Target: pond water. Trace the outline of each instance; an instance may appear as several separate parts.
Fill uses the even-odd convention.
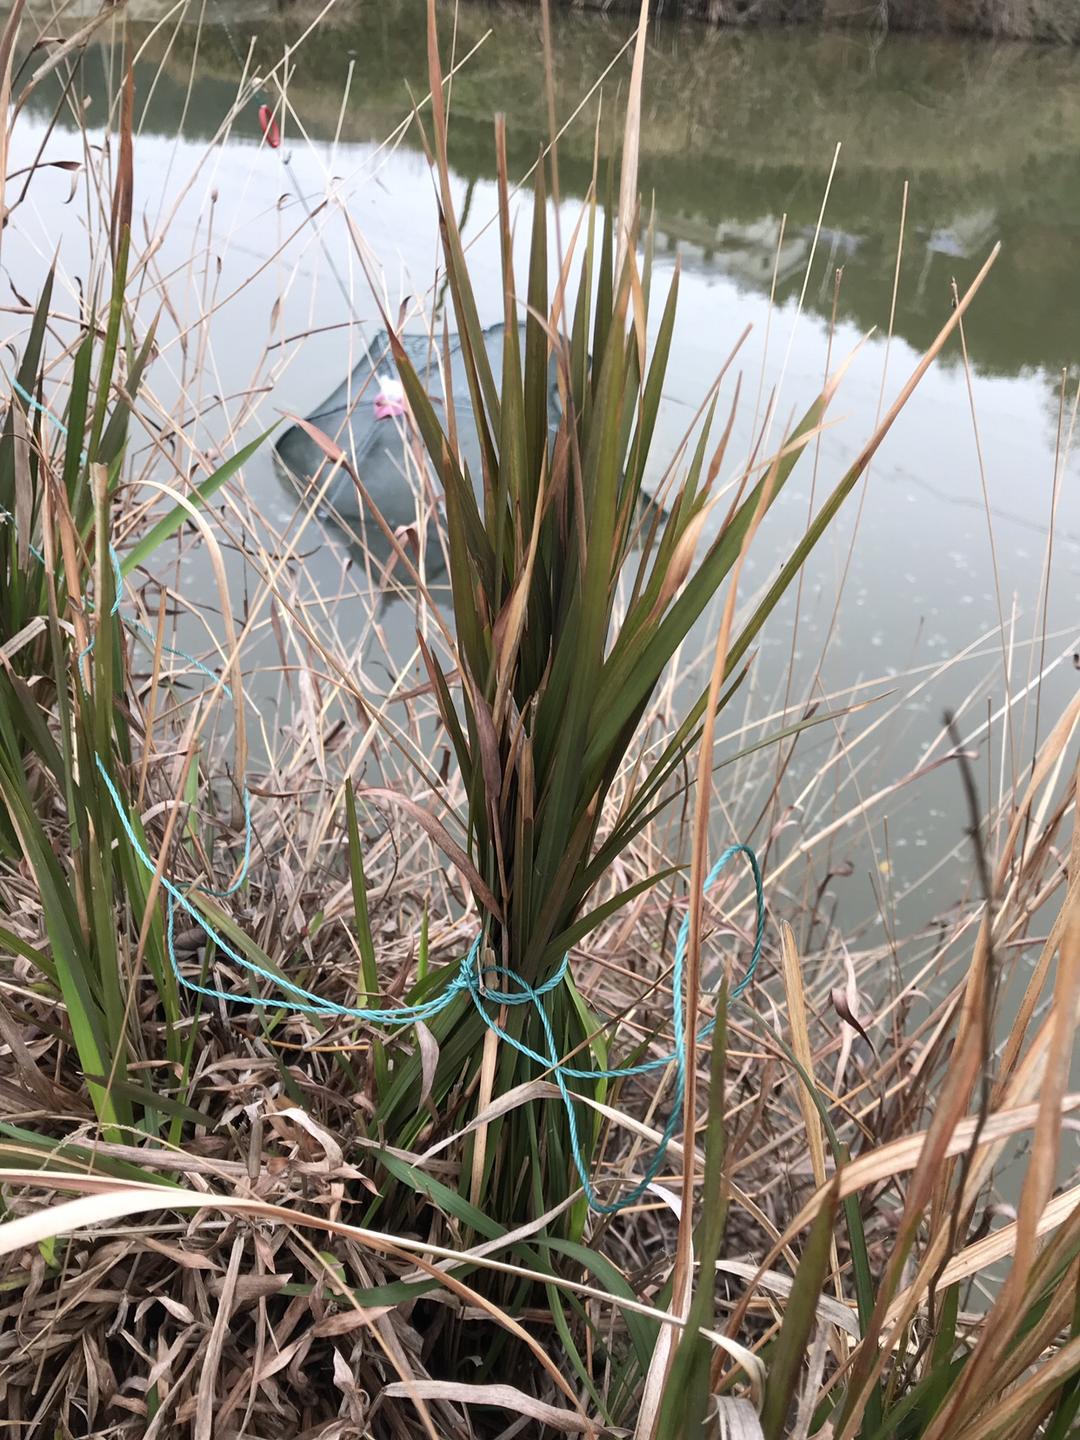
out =
[[[1078,468],[1068,450],[1080,308],[1080,59],[1067,51],[902,38],[720,32],[672,24],[652,36],[648,66],[640,182],[655,211],[657,293],[680,262],[680,309],[656,456],[669,455],[742,330],[743,395],[730,455],[748,455],[765,399],[776,389],[780,420],[807,408],[826,371],[859,345],[816,456],[805,457],[747,563],[746,600],[769,581],[818,500],[840,476],[949,314],[954,280],[963,290],[998,239],[1004,248],[965,325],[968,369],[956,341],[928,376],[806,572],[797,617],[794,596],[776,613],[758,653],[740,716],[775,730],[813,695],[836,706],[875,696],[845,733],[862,737],[839,759],[835,725],[810,731],[783,777],[769,860],[777,882],[810,894],[829,869],[852,871],[830,883],[850,935],[866,944],[923,928],[971,887],[956,767],[928,768],[949,748],[940,723],[946,706],[960,711],[962,734],[979,743],[983,796],[1008,789],[1044,735],[1075,691],[1080,555]],[[156,247],[143,272],[147,317],[165,300],[155,392],[164,413],[190,399],[186,444],[208,452],[285,414],[306,414],[339,384],[380,322],[362,261],[379,277],[392,316],[409,296],[439,299],[433,188],[409,105],[426,93],[423,0],[341,1],[315,30],[307,0],[290,8],[210,3],[131,9],[137,63],[136,245]],[[452,85],[451,154],[486,323],[499,318],[492,113],[507,113],[511,173],[524,175],[547,135],[539,18],[534,8],[464,4],[444,40],[464,62]],[[560,182],[568,227],[592,176],[595,136],[606,154],[618,88],[627,81],[627,24],[570,10],[554,17],[559,121],[581,109],[560,143]],[[0,261],[16,294],[32,295],[59,238],[63,287],[85,285],[87,206],[67,203],[71,176],[41,171],[5,235]],[[346,635],[353,621],[343,576],[348,550],[330,523],[314,520],[299,541],[310,591],[331,599],[310,616]],[[277,152],[262,144],[255,100],[232,113],[250,37],[261,74],[290,50],[285,144]],[[120,71],[119,29],[101,31],[72,87],[99,132]],[[296,527],[297,502],[263,451],[245,470],[251,526]],[[44,88],[15,128],[12,168],[29,163],[44,139],[57,91]],[[387,657],[368,648],[371,624],[357,620],[356,676],[385,690]],[[736,770],[723,822],[735,827],[760,811],[749,772]],[[409,654],[414,616],[405,602],[379,612],[380,634]],[[195,600],[215,601],[209,571],[191,554],[181,587]],[[265,614],[252,635],[252,653],[273,665],[276,640]],[[44,153],[69,157],[75,132],[63,113]],[[180,343],[181,328],[213,310],[204,345]],[[800,841],[817,836],[809,869],[793,864]],[[889,333],[902,212],[903,246],[891,339]],[[687,648],[701,650],[717,619],[711,614]],[[15,336],[26,320],[6,313],[5,332]],[[607,68],[599,125],[596,81]]]

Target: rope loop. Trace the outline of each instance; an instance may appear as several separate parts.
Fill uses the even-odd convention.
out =
[[[167,896],[167,950],[172,971],[180,987],[203,997],[263,1010],[281,1010],[329,1019],[350,1019],[393,1028],[425,1023],[437,1017],[466,992],[485,1026],[501,1040],[549,1074],[559,1090],[566,1112],[574,1165],[591,1209],[611,1215],[638,1201],[658,1175],[680,1118],[686,1081],[683,987],[690,915],[685,916],[677,935],[673,971],[673,1051],[635,1065],[591,1069],[562,1062],[545,999],[569,977],[569,955],[565,955],[550,977],[536,986],[510,967],[481,960],[483,935],[479,933],[441,993],[424,1002],[390,1008],[340,1005],[248,958],[228,943],[190,898],[192,892],[221,898],[235,892],[242,878],[224,891],[197,886],[185,892],[163,873],[159,881]],[[577,1110],[582,1098],[570,1089],[570,1082],[618,1082],[651,1074],[675,1066],[672,1107],[655,1151],[639,1183],[609,1203],[597,1196],[582,1145]],[[194,981],[182,972],[174,945],[177,910],[194,922],[225,957],[242,971],[271,985],[277,993],[267,996],[229,992]],[[755,885],[756,915],[755,936],[749,966],[730,992],[735,999],[750,985],[759,960],[764,939],[765,907],[761,873],[755,852],[745,844],[727,846],[709,873],[704,888],[709,891],[736,854],[747,857]],[[159,869],[145,848],[100,755],[95,760],[125,834],[142,866],[153,875]],[[510,1033],[498,1022],[496,1007],[531,1006],[543,1039],[542,1052]],[[250,856],[250,807],[245,794],[246,840],[241,877],[246,874]],[[712,1019],[701,1028],[697,1040],[705,1042],[716,1028]],[[487,983],[493,976],[498,988]]]

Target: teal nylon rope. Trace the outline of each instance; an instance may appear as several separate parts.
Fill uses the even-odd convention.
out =
[[[687,913],[677,934],[672,976],[674,1049],[669,1053],[632,1066],[588,1069],[564,1063],[559,1056],[554,1029],[543,1000],[567,979],[570,957],[566,955],[549,979],[535,986],[509,967],[481,963],[481,934],[477,936],[441,994],[419,1004],[379,1008],[339,1005],[243,956],[227,942],[188,897],[193,893],[225,899],[242,887],[250,868],[253,832],[250,791],[242,790],[245,820],[243,860],[236,879],[225,890],[196,885],[185,892],[163,873],[159,881],[167,896],[167,952],[173,974],[181,988],[207,998],[257,1009],[284,1009],[326,1018],[343,1018],[396,1027],[426,1022],[444,1011],[462,995],[468,995],[485,1025],[503,1041],[552,1075],[565,1107],[574,1164],[589,1206],[600,1214],[615,1214],[640,1200],[659,1173],[681,1117],[687,1075],[683,990],[690,921]],[[612,1202],[602,1201],[596,1194],[582,1148],[576,1106],[579,1101],[567,1082],[622,1081],[651,1074],[675,1065],[672,1106],[655,1151],[640,1181]],[[193,981],[182,972],[175,948],[177,910],[191,918],[213,944],[241,970],[271,985],[278,993],[269,997],[231,993]],[[732,999],[741,995],[751,983],[760,958],[764,938],[765,910],[762,877],[755,852],[746,844],[733,844],[724,850],[706,877],[702,891],[707,893],[735,855],[746,856],[755,884],[756,920],[753,950],[745,973],[731,989]],[[534,1049],[501,1027],[490,1007],[531,1005],[543,1035],[544,1051]],[[141,864],[153,876],[159,868],[147,852],[100,754],[94,758],[123,830]],[[65,435],[68,431],[61,421],[14,380],[14,389]],[[118,555],[108,546],[116,590],[111,615],[120,609],[124,584]],[[217,683],[218,676],[198,659],[175,647],[163,646]],[[138,621],[125,621],[131,630],[156,646],[155,633]],[[698,1032],[698,1041],[706,1041],[716,1028],[712,1019]],[[91,640],[79,661],[94,647]],[[13,520],[5,511],[0,518]]]
[[[66,438],[69,432],[66,424],[24,387],[16,377],[11,377],[10,382],[13,388],[28,406],[42,414],[53,426],[62,435]],[[84,451],[82,459],[85,464],[86,455]]]
[[[614,1214],[640,1199],[659,1173],[681,1117],[687,1066],[684,1027],[683,990],[690,915],[685,916],[677,934],[672,979],[674,1048],[670,1053],[632,1066],[588,1069],[566,1064],[559,1056],[553,1027],[543,1000],[567,978],[570,957],[566,956],[549,979],[535,986],[509,967],[482,964],[479,933],[442,993],[423,1003],[382,1008],[343,1005],[327,999],[244,956],[228,943],[177,884],[163,874],[159,880],[167,896],[167,950],[172,971],[180,986],[203,997],[259,1009],[281,1009],[327,1018],[343,1018],[396,1027],[430,1021],[467,993],[485,1025],[502,1040],[551,1074],[565,1106],[574,1164],[590,1208],[602,1214]],[[675,1066],[674,1090],[670,1112],[656,1149],[640,1181],[612,1203],[597,1197],[583,1152],[574,1095],[568,1081],[626,1080],[660,1071]],[[193,981],[181,971],[174,946],[177,910],[195,922],[217,949],[243,971],[271,985],[277,994],[265,996],[232,993]],[[749,966],[730,992],[733,998],[742,994],[753,978],[761,953],[766,921],[761,873],[755,853],[748,845],[727,846],[708,874],[703,889],[708,891],[735,855],[745,855],[750,865],[755,885],[756,915],[755,936]],[[491,1007],[531,1005],[544,1037],[544,1052],[536,1050],[500,1027]],[[157,875],[158,868],[138,836],[123,801],[99,754],[96,764],[128,840],[146,871]],[[698,1041],[706,1041],[716,1027],[713,1019],[700,1029]],[[199,887],[192,887],[201,894],[228,894]],[[516,988],[494,988],[492,981]]]

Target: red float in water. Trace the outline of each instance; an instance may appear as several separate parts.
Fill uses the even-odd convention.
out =
[[[264,104],[259,107],[258,115],[259,121],[265,141],[272,148],[276,149],[280,146],[281,140],[280,131],[270,106]]]

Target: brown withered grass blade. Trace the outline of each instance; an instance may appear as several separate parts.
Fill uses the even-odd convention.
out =
[[[761,1421],[764,1440],[782,1440],[808,1343],[815,1322],[817,1301],[824,1284],[833,1247],[832,1228],[838,1205],[839,1176],[827,1190],[806,1242],[772,1355]]]
[[[477,1384],[432,1380],[417,1380],[407,1384],[398,1382],[385,1386],[382,1393],[388,1397],[417,1397],[428,1400],[442,1400],[464,1405],[494,1407],[527,1417],[537,1425],[564,1434],[598,1434],[598,1426],[582,1413],[550,1405],[509,1384]]]
[[[641,0],[629,88],[626,103],[617,227],[618,237],[615,265],[615,275],[621,274],[625,263],[637,240],[637,220],[639,209],[638,165],[639,161],[642,93],[649,13],[649,0]]]
[[[133,141],[134,73],[132,64],[129,59],[126,70],[121,102],[118,164],[111,220],[111,248],[115,265],[119,257],[122,238],[126,232],[130,233],[133,208],[134,182]]]
[[[1019,1203],[1012,1267],[979,1338],[974,1354],[958,1384],[927,1432],[927,1440],[941,1440],[955,1430],[962,1412],[985,1405],[988,1393],[994,1394],[994,1378],[1027,1311],[1023,1301],[1036,1255],[1036,1244],[1040,1224],[1057,1182],[1064,1104],[1080,1004],[1080,887],[1073,886],[1067,895],[1053,998],[1045,1067],[1029,1162]],[[1080,839],[1074,831],[1073,865],[1080,856]]]
[[[8,171],[8,161],[10,125],[9,121],[12,71],[15,45],[26,0],[14,0],[0,33],[0,189],[0,233],[6,221],[6,179]]]
[[[801,960],[791,926],[785,919],[780,924],[782,969],[793,1053],[813,1081],[815,1073]],[[820,1114],[804,1085],[798,1085],[798,1101],[804,1124],[812,1171],[817,1186],[822,1187],[826,1184],[825,1158],[825,1141]]]

